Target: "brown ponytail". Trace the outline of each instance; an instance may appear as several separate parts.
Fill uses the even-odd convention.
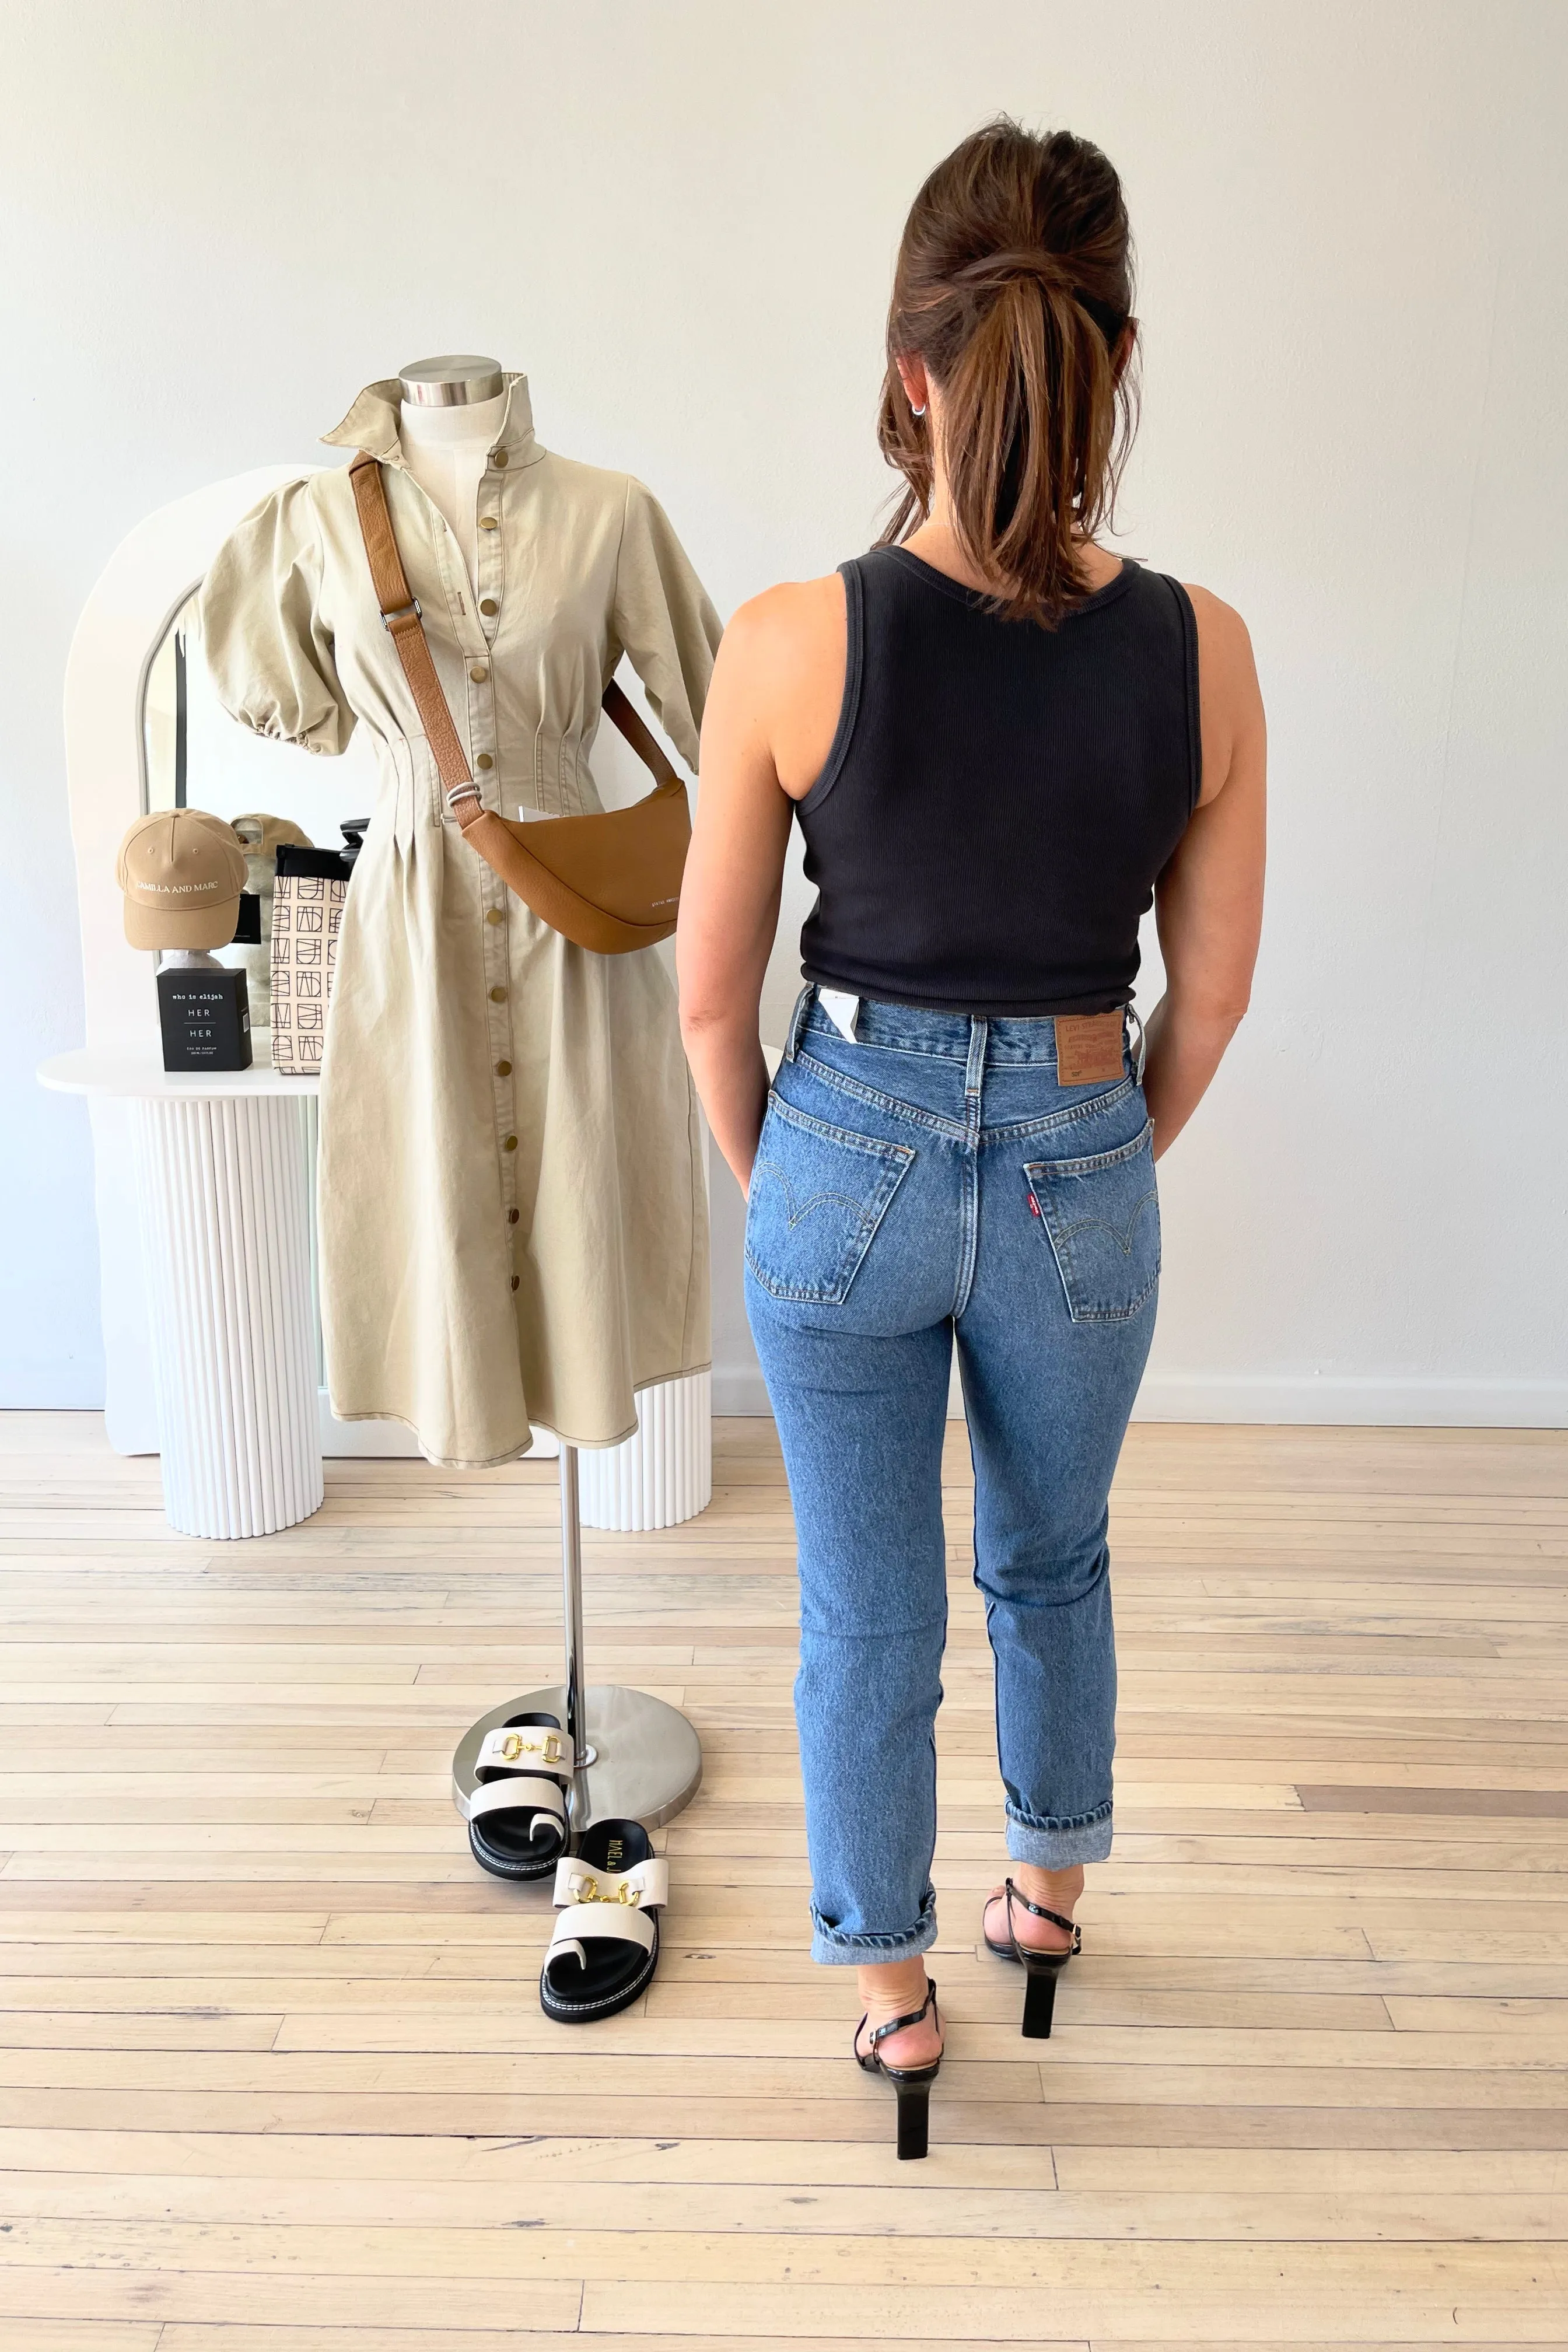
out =
[[[1136,420],[1131,235],[1118,174],[1099,148],[1063,131],[1039,139],[1004,117],[969,137],[932,172],[914,200],[900,247],[888,327],[888,365],[879,420],[879,445],[907,484],[881,542],[897,543],[927,517],[933,485],[931,417],[912,415],[894,362],[918,354],[942,394],[946,466],[953,528],[965,555],[992,588],[998,612],[1053,626],[1089,593],[1076,544],[1107,523]]]

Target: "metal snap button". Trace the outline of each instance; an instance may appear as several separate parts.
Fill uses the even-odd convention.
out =
[[[470,668],[469,675],[470,681],[476,683],[484,683],[488,678],[488,667],[481,665],[478,665]]]
[[[510,1059],[502,1059],[496,1064],[496,1074],[504,1077],[511,1074],[512,1066]]]
[[[509,452],[504,448],[498,448],[491,453],[491,463],[499,468],[503,468],[509,464]]]
[[[499,604],[496,599],[490,598],[481,600],[479,607],[481,614],[487,616],[493,616],[499,612]]]
[[[500,926],[503,920],[502,911],[493,908],[487,910],[485,919],[488,925],[494,927]]]
[[[510,1224],[516,1224],[520,1218],[520,1212],[515,1208],[510,1208],[507,1213],[507,1222]]]
[[[518,1138],[514,1135],[510,1135],[504,1139],[503,1149],[509,1152],[516,1150],[518,1143]]]
[[[493,988],[489,992],[490,1001],[499,1004],[506,1001],[507,992],[504,987],[498,986]]]

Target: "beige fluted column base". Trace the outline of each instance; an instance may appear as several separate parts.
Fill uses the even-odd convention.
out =
[[[312,1319],[305,1102],[287,1096],[235,1094],[207,1097],[140,1098],[133,1103],[137,1185],[153,1322],[153,1350],[166,1516],[174,1528],[206,1538],[236,1538],[272,1533],[310,1516],[323,1501],[323,1481]]]
[[[712,1495],[711,1374],[705,1370],[639,1391],[637,1400],[640,1425],[633,1436],[616,1447],[581,1449],[578,1455],[582,1524],[605,1531],[643,1531],[672,1527],[705,1509]]]

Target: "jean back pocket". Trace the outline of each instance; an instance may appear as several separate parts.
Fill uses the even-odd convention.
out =
[[[771,1097],[750,1185],[746,1234],[746,1263],[762,1286],[780,1299],[841,1305],[914,1154],[913,1148],[868,1138],[811,1117],[774,1095]]]
[[[1057,1263],[1074,1322],[1118,1321],[1137,1315],[1155,1287],[1161,1266],[1160,1219],[1150,1121],[1138,1137],[1119,1149],[1084,1159],[1030,1163],[1024,1171]]]

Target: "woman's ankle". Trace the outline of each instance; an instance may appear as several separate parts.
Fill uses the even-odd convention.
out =
[[[915,2017],[924,2009],[918,2021],[889,2035],[876,2047],[882,2063],[894,2068],[934,2063],[942,2050],[941,2026],[933,2005],[925,2009],[930,1990],[922,1957],[910,1960],[858,1969],[859,1993],[866,2009],[866,2031],[858,2037],[857,2048],[862,2054],[870,2055],[872,2031],[898,2017]]]
[[[1084,1865],[1071,1864],[1057,1871],[1025,1863],[1014,1863],[1010,1871],[1016,1888],[1030,1901],[1071,1917],[1084,1887]]]
[[[918,2011],[925,2000],[928,1986],[924,1958],[918,1956],[911,1959],[857,1969],[859,1996],[873,2024]]]
[[[1004,1887],[998,1887],[987,1900],[984,1915],[985,1938],[997,1949],[1011,1942],[1044,1954],[1069,1952],[1075,1940],[1069,1930],[1037,1913],[1054,1914],[1056,1921],[1072,1922],[1083,1885],[1083,1868],[1077,1864],[1055,1871],[1016,1862],[1011,1866],[1011,1881],[1019,1902],[1008,1903]]]

